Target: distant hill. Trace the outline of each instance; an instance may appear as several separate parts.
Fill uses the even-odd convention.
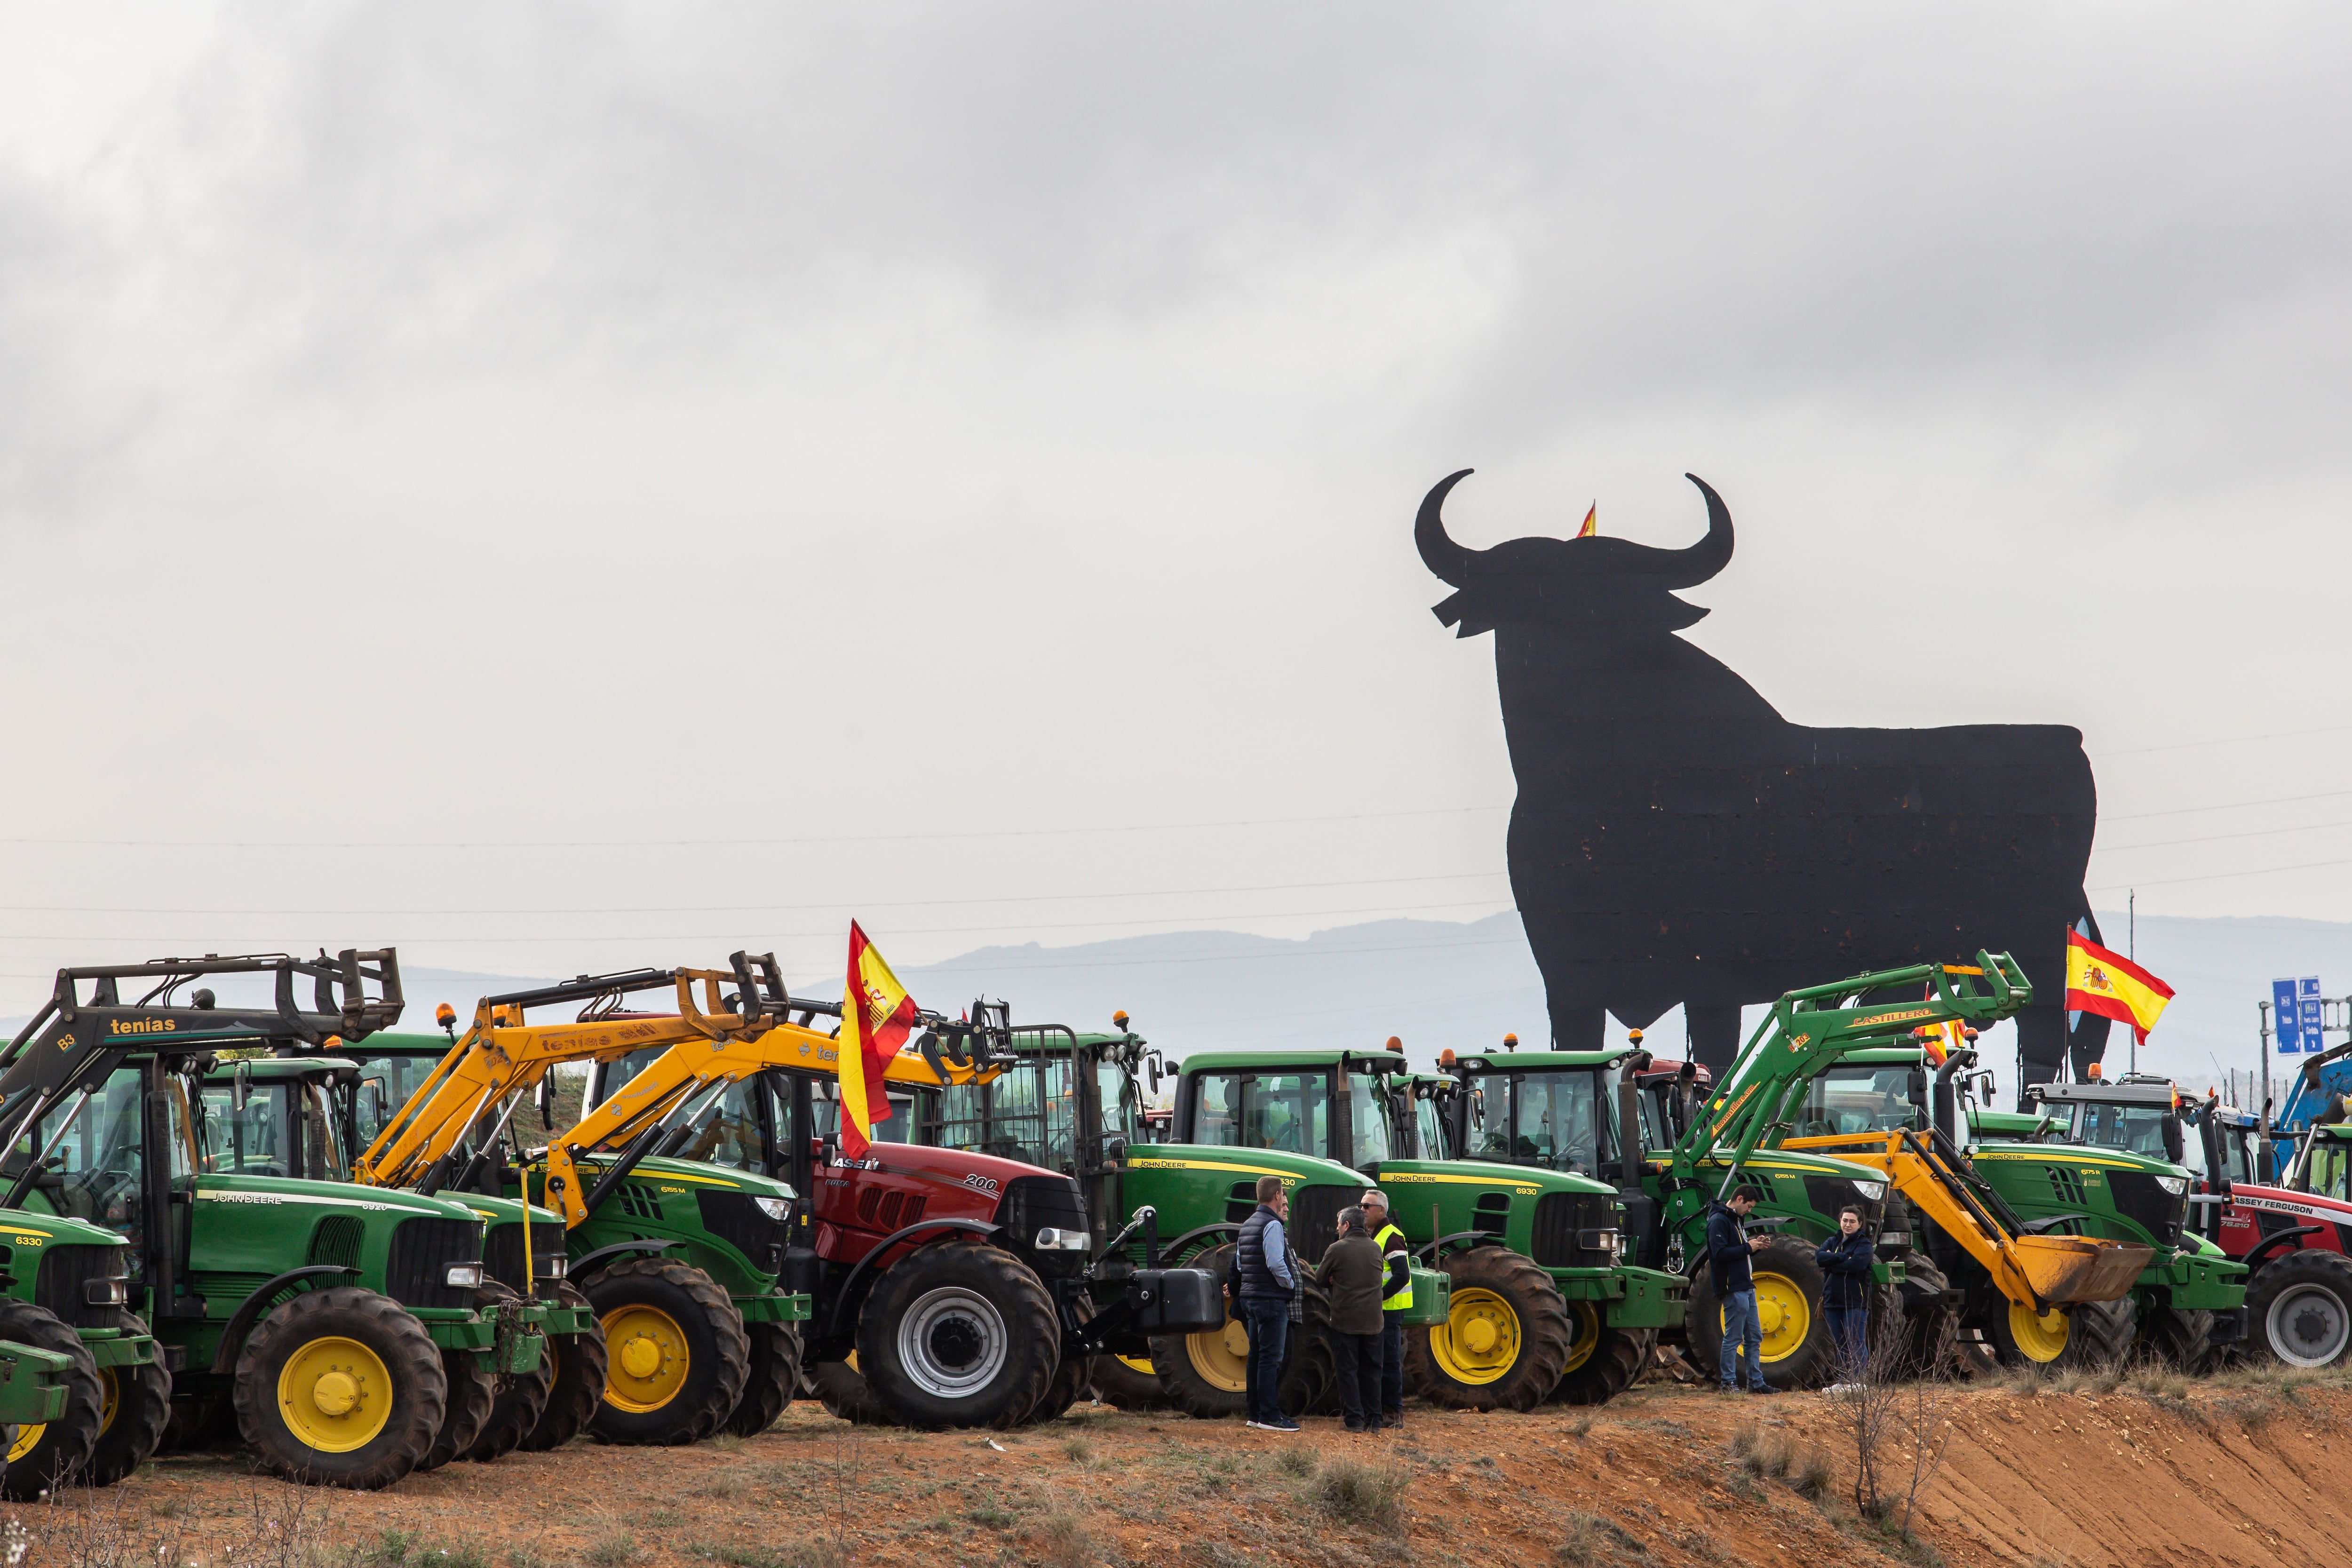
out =
[[[1204,1048],[1318,1046],[1377,1048],[1391,1034],[1405,1040],[1412,1061],[1427,1066],[1440,1047],[1495,1047],[1507,1031],[1536,1047],[1549,1037],[1542,985],[1514,912],[1465,923],[1399,920],[1338,928],[1295,940],[1220,931],[1163,933],[1055,948],[1032,943],[983,948],[933,964],[902,966],[900,974],[924,1005],[953,1014],[979,995],[1010,1000],[1015,1020],[1107,1028],[1113,1010],[1126,1009],[1137,1030],[1173,1056]],[[2352,991],[2352,924],[2275,918],[2147,918],[2137,921],[2137,958],[2179,992],[2141,1060],[2200,1089],[2222,1070],[2252,1071],[2256,1055],[2256,1008],[2273,976],[2317,974],[2331,996]],[[404,971],[408,1029],[430,1029],[435,1004],[446,1000],[466,1015],[480,994],[547,984],[545,979],[419,967]],[[2003,1028],[1983,1047],[2006,1094],[2013,1076],[2014,1043]],[[1684,1041],[1678,1012],[1660,1021],[1649,1042],[1663,1054],[1678,1054]],[[837,996],[837,979],[792,976],[812,997]],[[2109,1070],[2121,1071],[2128,1059],[2128,1034],[2118,1028],[2110,1042]],[[2102,927],[2118,951],[2126,945],[2125,917],[2102,911]],[[2063,975],[2033,976],[2037,984],[2063,986]]]

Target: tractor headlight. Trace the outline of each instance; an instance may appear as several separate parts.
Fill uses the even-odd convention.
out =
[[[790,1202],[787,1198],[755,1194],[752,1201],[767,1217],[779,1222],[785,1220],[789,1215]]]
[[[546,1280],[562,1280],[568,1276],[568,1256],[563,1254],[536,1256],[533,1260],[533,1270],[536,1278]]]
[[[1865,1202],[1877,1203],[1885,1197],[1886,1184],[1882,1181],[1854,1181],[1852,1184],[1857,1194]]]
[[[1041,1227],[1034,1237],[1033,1246],[1039,1250],[1060,1250],[1084,1252],[1088,1249],[1090,1243],[1088,1234],[1081,1229],[1049,1227]]]
[[[478,1261],[448,1265],[445,1274],[445,1283],[451,1288],[476,1289],[481,1285],[483,1278],[483,1265]]]
[[[83,1285],[84,1302],[89,1305],[121,1307],[127,1303],[127,1283],[124,1278],[89,1279]]]
[[[2188,1177],[2168,1175],[2157,1177],[2159,1185],[2168,1194],[2177,1196],[2186,1194],[2189,1185]]]

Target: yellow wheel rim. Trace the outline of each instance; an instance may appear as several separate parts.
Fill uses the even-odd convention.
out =
[[[602,1319],[608,1348],[608,1370],[605,1400],[623,1411],[638,1414],[660,1409],[679,1394],[690,1370],[691,1359],[686,1337],[678,1323],[667,1313],[647,1305],[631,1304],[616,1310]]]
[[[101,1435],[110,1430],[119,1411],[121,1401],[121,1388],[116,1369],[110,1367],[100,1370],[101,1391],[101,1418],[100,1431]]]
[[[22,1459],[37,1443],[47,1428],[45,1424],[21,1424],[16,1439],[6,1453],[6,1462],[12,1465]]]
[[[1430,1353],[1445,1374],[1461,1384],[1480,1385],[1493,1383],[1506,1376],[1518,1362],[1523,1340],[1519,1321],[1507,1300],[1494,1291],[1475,1288],[1452,1292],[1447,1323],[1430,1330]]]
[[[1563,1368],[1564,1373],[1574,1373],[1589,1361],[1598,1347],[1601,1330],[1600,1311],[1591,1303],[1584,1301],[1566,1302],[1573,1336]]]
[[[1229,1394],[1246,1392],[1248,1343],[1246,1329],[1240,1321],[1230,1318],[1223,1330],[1200,1331],[1186,1336],[1187,1358],[1194,1373],[1209,1384]]]
[[[328,1335],[299,1345],[285,1363],[278,1382],[278,1408],[289,1432],[301,1445],[322,1453],[343,1453],[361,1448],[376,1437],[388,1423],[393,1403],[392,1379],[383,1362],[365,1344],[348,1338]]]
[[[1156,1375],[1155,1368],[1149,1358],[1140,1358],[1122,1355],[1116,1358],[1118,1362],[1129,1369],[1147,1377]]]
[[[1812,1307],[1800,1285],[1784,1276],[1759,1272],[1753,1277],[1761,1336],[1761,1357],[1766,1365],[1780,1362],[1797,1352],[1804,1344],[1812,1325]],[[1728,1333],[1719,1307],[1718,1313],[1719,1331]]]
[[[2008,1307],[2008,1322],[2011,1340],[2019,1352],[2032,1362],[2045,1364],[2055,1361],[2065,1351],[2071,1325],[2065,1312],[2056,1310],[2037,1317],[2027,1308],[2012,1302]]]

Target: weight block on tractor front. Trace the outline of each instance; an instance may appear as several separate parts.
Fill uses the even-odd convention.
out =
[[[1188,1268],[1136,1271],[1127,1279],[1123,1300],[1134,1314],[1133,1331],[1143,1334],[1187,1334],[1223,1330],[1227,1318],[1219,1279],[1206,1270]]]
[[[119,1331],[110,1331],[102,1337],[83,1336],[83,1348],[90,1353],[96,1365],[100,1368],[150,1364],[158,1359],[162,1351],[152,1337],[121,1334]]]
[[[1661,1328],[1678,1325],[1683,1321],[1687,1287],[1682,1276],[1630,1266],[1620,1270],[1623,1294],[1609,1301],[1602,1314],[1608,1327],[1622,1329]]]
[[[806,1294],[772,1293],[759,1296],[734,1298],[733,1302],[745,1322],[782,1323],[806,1321],[812,1317],[812,1299]]]
[[[1441,1271],[1409,1265],[1413,1304],[1402,1314],[1401,1322],[1407,1327],[1433,1327],[1446,1323],[1450,1317],[1450,1275]]]
[[[415,1313],[435,1345],[444,1350],[479,1351],[490,1349],[496,1339],[496,1326],[488,1320],[472,1316],[428,1316],[421,1311]]]
[[[0,1420],[23,1425],[45,1424],[63,1418],[69,1395],[65,1381],[74,1363],[69,1356],[11,1342],[0,1347]]]

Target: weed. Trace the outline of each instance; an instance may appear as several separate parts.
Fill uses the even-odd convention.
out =
[[[584,1560],[594,1568],[630,1568],[641,1559],[643,1552],[633,1537],[625,1531],[609,1534],[589,1546],[583,1553]]]
[[[1003,1530],[1016,1522],[1018,1517],[1010,1511],[992,1507],[981,1507],[968,1510],[965,1516],[969,1521],[990,1529]]]
[[[1063,1450],[1066,1457],[1075,1464],[1086,1465],[1095,1457],[1092,1444],[1083,1436],[1073,1436],[1064,1442]]]
[[[1802,1496],[1816,1501],[1829,1494],[1835,1479],[1834,1464],[1827,1452],[1813,1444],[1805,1443],[1793,1446],[1786,1475],[1790,1485]]]
[[[1337,1519],[1390,1533],[1402,1532],[1402,1499],[1410,1479],[1403,1471],[1391,1467],[1374,1467],[1342,1458],[1324,1468],[1318,1484],[1318,1500],[1325,1510]]]
[[[1277,1461],[1279,1468],[1286,1474],[1302,1479],[1311,1478],[1318,1468],[1318,1459],[1313,1450],[1301,1447],[1289,1447],[1280,1450]]]
[[[1593,1417],[1588,1415],[1576,1417],[1568,1424],[1567,1430],[1570,1436],[1580,1439],[1589,1436],[1593,1426]]]
[[[722,1432],[708,1440],[710,1447],[721,1453],[731,1453],[740,1449],[746,1441],[743,1436],[731,1432]]]
[[[1555,1554],[1558,1560],[1570,1568],[1591,1568],[1599,1559],[1603,1536],[1601,1521],[1587,1512],[1576,1511],[1570,1514],[1565,1523]]]
[[[684,1517],[677,1511],[667,1509],[658,1509],[649,1511],[642,1517],[641,1522],[650,1531],[667,1531],[675,1530],[685,1523]]]
[[[726,1568],[844,1568],[842,1558],[828,1543],[804,1545],[793,1552],[782,1552],[763,1547],[698,1542],[688,1545],[688,1555],[702,1560],[724,1564]]]
[[[1038,1562],[1045,1568],[1087,1568],[1100,1561],[1100,1552],[1084,1523],[1073,1513],[1058,1510],[1046,1516],[1039,1527]]]
[[[723,1474],[712,1478],[692,1490],[695,1496],[723,1500],[740,1497],[746,1489],[741,1478],[730,1474]]]

